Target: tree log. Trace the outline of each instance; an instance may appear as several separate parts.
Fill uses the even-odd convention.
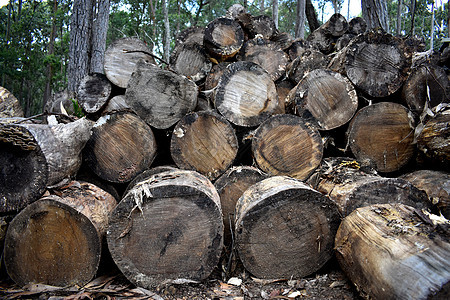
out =
[[[5,88],[0,86],[0,118],[25,117],[22,108],[18,99],[11,93]]]
[[[325,54],[329,54],[332,52],[334,48],[333,44],[334,40],[333,36],[327,31],[320,27],[319,28],[315,30],[310,34],[307,36],[306,40],[312,47],[320,51]]]
[[[400,178],[404,179],[410,182],[419,189],[424,190],[427,194],[432,204],[437,206],[440,212],[445,218],[450,219],[450,174],[442,171],[428,170],[417,170],[410,173],[400,176]]]
[[[223,74],[215,91],[215,107],[225,118],[234,124],[247,127],[256,126],[268,118],[273,114],[281,110],[282,105],[278,99],[275,85],[269,74],[260,66],[251,62],[239,61],[229,65]]]
[[[327,56],[319,51],[311,49],[312,50],[306,50],[289,64],[287,68],[287,75],[292,82],[298,83],[302,79],[304,75],[316,69],[326,68],[329,60]]]
[[[348,30],[349,33],[355,35],[357,35],[365,33],[367,29],[367,24],[365,20],[361,17],[355,17],[350,20],[348,24],[349,25]]]
[[[183,75],[196,82],[203,80],[211,70],[212,64],[210,60],[207,56],[203,47],[202,44],[192,43],[184,43],[179,45],[175,47],[170,58],[170,64],[171,68],[179,74]]]
[[[191,43],[195,43],[199,45],[203,45],[204,35],[204,27],[195,26],[191,26],[191,27],[185,29],[180,32],[177,36],[175,42],[175,48],[182,44],[186,43],[187,44]]]
[[[226,246],[230,246],[232,241],[231,235],[231,230],[234,230],[235,207],[238,200],[247,189],[252,185],[268,177],[265,173],[254,167],[246,166],[237,166],[229,169],[216,180],[214,184],[220,197],[222,212],[223,212],[224,232],[224,243]]]
[[[271,175],[285,175],[302,180],[306,179],[320,163],[323,153],[323,145],[321,137],[318,131],[306,123],[299,117],[287,114],[272,117],[261,124],[255,132],[252,139],[252,150],[254,158],[260,169]]]
[[[324,69],[316,69],[306,74],[296,87],[293,93],[289,97],[289,101],[295,102],[295,110],[296,114],[314,124],[318,125],[318,128],[322,130],[330,130],[341,126],[347,123],[354,115],[358,107],[358,98],[355,90],[350,81],[339,73]]]
[[[61,196],[51,195],[34,202],[21,211],[11,222],[6,235],[4,252],[5,264],[9,276],[20,286],[32,283],[40,283],[57,286],[78,285],[83,285],[90,281],[95,275],[99,264],[101,252],[101,238],[105,231],[108,220],[108,215],[116,205],[114,197],[90,183],[70,182],[67,186],[55,192]]]
[[[342,216],[347,216],[357,208],[374,204],[382,204],[389,203],[391,204],[400,203],[415,207],[420,209],[425,208],[431,208],[431,204],[428,200],[426,194],[404,179],[396,178],[386,178],[375,174],[367,173],[361,170],[361,165],[353,159],[349,158],[340,158],[336,157],[324,159],[321,165],[309,179],[308,182],[313,188],[322,193],[329,196],[337,205]]]
[[[205,29],[204,36],[204,41],[203,43],[210,55],[221,61],[223,61],[234,56],[242,48],[244,41],[244,33],[242,28],[237,21],[226,18],[217,18],[208,24]]]
[[[133,283],[144,288],[148,288],[167,283],[179,283],[197,281],[205,279],[217,265],[222,251],[223,243],[223,224],[219,197],[212,183],[205,177],[196,172],[180,170],[159,173],[135,185],[124,197],[112,213],[107,233],[107,240],[109,249],[116,264],[125,276]]]
[[[270,40],[278,31],[275,24],[272,18],[266,15],[251,16],[251,14],[249,22],[245,24],[244,29],[248,34],[248,36],[251,40],[257,36],[261,36],[263,39]]]
[[[151,128],[135,114],[127,111],[120,111],[110,114],[104,115],[98,119],[93,128],[93,132],[84,150],[85,161],[97,176],[108,181],[117,183],[128,182],[133,179],[136,175],[149,167],[156,155],[156,142]]]
[[[213,180],[219,176],[229,168],[235,159],[238,149],[238,143],[236,135],[231,125],[226,119],[214,112],[201,111],[189,114],[182,118],[179,123],[175,126],[172,136],[170,148],[172,158],[178,167],[182,169],[194,170]]]
[[[261,278],[300,278],[311,274],[319,270],[333,255],[333,242],[340,220],[337,208],[330,199],[297,180],[283,176],[275,176],[261,181],[248,188],[239,199],[236,208],[235,228],[236,236],[236,247],[244,267],[255,276]]]
[[[434,215],[427,215],[420,211],[402,204],[391,205],[384,204],[370,206],[358,209],[344,219],[337,232],[335,244],[337,258],[341,267],[363,296],[369,299],[447,299],[450,292],[450,247],[448,230],[449,224],[447,219],[443,224],[434,225],[430,218]]]
[[[408,110],[403,106],[399,104],[388,102],[381,102],[363,108],[358,111],[351,122],[347,131],[348,143],[352,152],[358,160],[364,164],[370,164],[377,170],[384,173],[396,171],[408,163],[414,154],[415,146],[413,143],[414,135],[414,121]]]
[[[325,30],[332,36],[335,37],[339,37],[345,34],[349,28],[349,25],[347,21],[344,16],[338,13],[335,13],[328,19],[329,20],[319,27]]]
[[[113,113],[115,111],[130,109],[131,109],[129,105],[126,103],[126,99],[124,95],[118,95],[108,100],[108,101],[105,107],[103,108],[102,113],[103,114]]]
[[[180,120],[184,115],[194,110],[197,103],[198,89],[194,82],[185,77],[166,70],[163,70],[154,65],[145,63],[139,63],[136,70],[132,75],[127,89],[125,94],[127,104],[146,122],[151,126],[160,129],[166,129],[170,127]]]
[[[95,73],[97,74],[87,75],[81,80],[78,90],[77,95],[78,104],[82,107],[85,112],[90,113],[95,113],[99,111],[105,104],[111,95],[111,91],[112,87],[110,82],[104,74]]]
[[[152,50],[144,42],[136,38],[128,37],[115,40],[111,45],[109,45],[105,53],[104,71],[108,79],[114,84],[122,88],[127,88],[131,75],[135,71],[138,61],[143,60],[149,63],[156,63],[152,55],[151,56]]]

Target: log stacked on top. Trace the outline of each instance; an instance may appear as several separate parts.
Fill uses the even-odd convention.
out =
[[[16,119],[2,122],[0,126],[0,162],[4,167],[0,174],[0,211],[12,215],[20,211],[6,238],[9,258],[20,252],[15,243],[23,222],[49,220],[64,210],[63,222],[87,222],[90,216],[73,218],[74,212],[56,203],[55,195],[42,198],[46,189],[64,179],[78,176],[79,159],[63,164],[58,158],[84,155],[83,165],[94,174],[95,180],[115,185],[121,193],[121,200],[112,213],[107,232],[108,246],[115,263],[128,279],[136,285],[148,288],[162,284],[198,281],[207,278],[218,264],[224,241],[229,250],[237,249],[244,266],[255,276],[267,278],[307,276],[319,270],[333,255],[333,243],[340,219],[350,217],[357,208],[383,203],[407,205],[421,214],[425,208],[448,214],[448,197],[443,189],[437,195],[415,175],[391,178],[423,168],[440,169],[444,177],[442,185],[448,185],[449,138],[448,133],[448,79],[439,59],[423,59],[421,44],[413,40],[401,39],[382,32],[365,32],[364,19],[356,18],[349,22],[341,15],[335,14],[304,41],[293,39],[277,30],[269,17],[248,15],[241,7],[233,6],[225,16],[212,21],[204,28],[190,28],[179,35],[168,66],[160,67],[146,44],[135,38],[118,39],[105,52],[105,75],[87,75],[76,97],[87,117],[67,124],[23,124]],[[6,268],[20,285],[35,281],[65,284],[84,282],[92,276],[49,281],[66,275],[58,273],[53,277],[33,274],[13,276],[21,260]],[[347,272],[348,259],[360,260],[364,257],[339,247],[343,269]],[[60,255],[50,245],[48,255]],[[63,104],[49,105],[64,112]],[[440,235],[441,226],[428,231]],[[438,285],[450,279],[444,273]],[[42,137],[55,135],[48,143]],[[84,124],[83,135],[76,124]],[[444,239],[442,249],[448,248],[448,241]],[[352,156],[343,161],[335,156]],[[70,249],[64,248],[64,255],[71,255]],[[27,256],[33,256],[34,250],[28,249]],[[30,236],[34,244],[40,239]],[[79,140],[74,147],[70,140]]]

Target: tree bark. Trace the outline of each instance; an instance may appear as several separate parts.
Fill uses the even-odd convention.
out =
[[[163,0],[162,4],[163,8],[164,20],[164,56],[166,61],[169,61],[170,55],[170,38],[171,40],[170,33],[169,13],[169,4],[167,0]]]
[[[381,29],[386,32],[389,32],[389,28],[387,7],[386,0],[361,0],[362,13],[362,17],[366,20],[369,30],[374,29]]]
[[[273,0],[272,13],[272,17],[274,21],[276,29],[277,27],[278,29],[278,18],[279,20],[278,13],[279,12],[278,5],[278,0]],[[449,23],[450,25],[450,22]]]
[[[149,288],[164,284],[200,281],[208,277],[218,263],[223,247],[223,224],[219,197],[212,183],[205,177],[196,172],[180,170],[159,173],[135,185],[124,197],[112,213],[107,233],[108,247],[116,264],[122,272],[131,282],[140,287]]]
[[[287,75],[290,80],[296,84],[300,82],[305,75],[314,70],[319,69],[325,69],[327,66],[329,61],[328,56],[319,51],[312,49],[306,49],[302,54],[297,57],[288,65],[287,70]]]
[[[333,247],[334,237],[340,222],[339,214],[335,205],[330,199],[297,180],[283,176],[275,176],[263,180],[249,187],[238,200],[235,219],[236,247],[244,267],[254,276],[258,278],[301,278],[309,275],[320,269],[333,255]]]
[[[22,108],[18,99],[9,91],[3,87],[0,86],[0,118],[25,117]]]
[[[57,0],[53,0],[53,7],[52,24],[49,41],[47,52],[48,57],[52,59],[47,63],[46,76],[47,78],[44,93],[43,103],[42,106],[43,110],[45,110],[46,104],[50,99],[52,95],[53,75],[54,75],[53,64],[53,60],[52,62],[54,51],[54,47],[56,35],[56,23],[58,4]]]
[[[310,31],[311,32],[315,31],[316,29],[320,27],[320,24],[317,18],[316,12],[311,0],[305,0],[306,2],[306,8],[305,6],[307,20],[309,25]]]
[[[110,0],[96,0],[93,7],[94,13],[92,24],[92,44],[90,64],[89,73],[97,73],[104,74],[104,58],[106,46],[106,42],[109,20]]]
[[[396,35],[399,36],[401,35],[402,25],[401,21],[402,19],[402,12],[403,0],[398,0],[397,9],[397,14]]]
[[[335,243],[336,253],[340,266],[357,288],[362,296],[373,299],[446,299],[450,290],[450,244],[448,240],[448,222],[434,225],[430,218],[421,211],[405,205],[399,204],[395,205],[385,204],[383,205],[374,205],[360,208],[345,218],[341,224],[337,233]]]
[[[305,13],[306,5],[305,0],[297,0],[297,10],[296,21],[295,38],[297,38],[304,39],[305,35]]]

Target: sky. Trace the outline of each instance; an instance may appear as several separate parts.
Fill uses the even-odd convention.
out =
[[[0,7],[2,7],[8,4],[9,0],[0,0]]]

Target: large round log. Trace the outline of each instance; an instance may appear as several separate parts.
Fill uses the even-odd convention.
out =
[[[353,211],[358,208],[375,204],[383,204],[388,203],[393,204],[400,203],[415,207],[420,209],[425,208],[431,208],[431,203],[429,202],[425,193],[406,180],[398,178],[387,178],[362,171],[359,163],[353,159],[347,158],[334,157],[324,159],[321,165],[310,178],[308,182],[313,188],[322,193],[329,196],[337,205],[342,216],[347,216]]]
[[[116,264],[122,272],[130,281],[138,286],[148,288],[167,283],[178,283],[204,280],[217,265],[222,251],[223,243],[223,224],[219,197],[212,183],[205,177],[196,172],[183,170],[176,170],[158,173],[143,181],[136,184],[124,197],[112,213],[107,233],[108,247]]]
[[[339,214],[336,206],[330,199],[297,180],[283,176],[275,176],[261,181],[248,188],[239,199],[236,208],[235,224],[236,240],[236,249],[245,268],[256,277],[263,278],[300,278],[311,274],[319,270],[333,255],[334,237],[340,222]]]
[[[369,164],[379,171],[384,173],[396,171],[408,163],[414,154],[415,146],[413,143],[414,137],[414,120],[408,109],[399,104],[388,102],[381,102],[363,108],[358,111],[351,122],[347,131],[348,139],[348,143],[352,152],[358,160],[364,164]]]
[[[18,99],[9,91],[5,88],[0,86],[0,118],[25,117],[22,108]]]
[[[177,46],[173,51],[170,58],[170,67],[179,74],[183,75],[196,82],[203,80],[207,75],[211,69],[212,63],[208,57],[202,45],[192,42],[190,43],[184,43]]]
[[[336,72],[324,69],[317,69],[307,73],[295,88],[295,94],[288,100],[295,103],[295,113],[317,125],[320,130],[330,130],[341,126],[347,123],[354,115],[358,107],[358,98],[355,90],[352,84],[347,78]]]
[[[138,61],[143,60],[150,63],[155,63],[153,56],[151,55],[152,51],[142,40],[131,37],[116,39],[106,50],[105,55],[104,69],[106,77],[114,84],[122,88],[127,88],[131,75],[135,71]]]
[[[95,186],[89,183],[71,182],[66,186],[54,192],[60,196],[52,195],[46,196],[34,202],[21,211],[10,223],[5,240],[4,256],[6,269],[10,277],[20,286],[32,283],[38,283],[59,286],[77,285],[81,286],[87,283],[95,276],[100,261],[101,251],[101,238],[105,232],[109,214],[116,205],[114,197]]]
[[[346,33],[349,28],[349,24],[348,23],[344,16],[338,13],[334,13],[328,20],[328,21],[324,23],[321,27],[322,28],[328,32],[331,36],[335,37],[339,37]]]
[[[210,111],[193,112],[185,116],[180,121],[175,127],[172,136],[170,148],[172,158],[179,168],[184,169],[194,170],[213,180],[219,176],[229,168],[235,159],[238,149],[238,141],[234,130],[231,125],[226,119],[214,112]]]
[[[268,118],[273,114],[279,112],[282,105],[279,102],[275,85],[269,74],[260,66],[252,62],[240,61],[228,65],[219,82],[215,91],[215,107],[224,117],[234,124],[247,127],[256,126]]]
[[[440,225],[433,222],[438,216],[426,214],[409,206],[401,204],[383,204],[359,208],[343,220],[337,233],[335,243],[336,255],[340,265],[346,274],[365,298],[372,299],[447,299],[450,292],[450,245],[448,235],[448,220],[442,221]]]
[[[429,198],[431,203],[437,207],[442,215],[448,219],[450,219],[450,174],[446,172],[442,171],[428,170],[417,170],[400,176],[400,178],[404,179],[410,182],[419,189],[424,190],[427,194]]]
[[[354,17],[356,18],[352,18],[348,23],[348,31],[350,34],[357,35],[361,34],[366,32],[367,28],[367,24],[365,20],[361,17]]]
[[[98,112],[101,108],[106,103],[110,96],[112,87],[110,82],[104,74],[95,73],[97,74],[87,75],[82,79],[78,88],[77,97],[78,102],[85,112],[90,113],[94,113]]]
[[[203,43],[210,55],[222,61],[234,56],[240,49],[243,45],[244,41],[244,33],[242,28],[237,21],[227,18],[217,18],[208,24],[205,29]]]
[[[98,119],[93,128],[92,136],[87,143],[84,151],[85,161],[95,174],[108,181],[117,183],[128,182],[133,179],[136,175],[149,167],[155,158],[157,146],[154,135],[150,127],[135,114],[127,111],[119,111],[114,113],[105,115]]]
[[[304,122],[304,120],[297,116],[286,114],[274,116],[261,124],[253,135],[252,142],[252,150],[255,161],[261,170],[271,175],[287,175],[302,180],[306,179],[320,163],[323,153],[323,145],[321,137],[318,131]]]
[[[127,104],[146,122],[151,126],[160,129],[166,129],[170,127],[180,120],[184,115],[194,110],[197,104],[198,89],[194,82],[185,77],[169,71],[161,69],[153,64],[139,63],[136,70],[132,75],[127,89],[125,94]]]

